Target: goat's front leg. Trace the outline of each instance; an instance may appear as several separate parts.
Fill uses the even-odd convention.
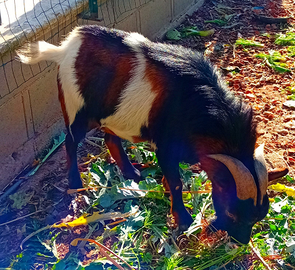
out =
[[[187,211],[184,205],[182,197],[182,187],[183,185],[180,179],[179,166],[179,162],[174,157],[173,153],[157,151],[158,162],[161,168],[165,178],[169,186],[171,197],[171,212],[173,215],[178,226],[180,232],[186,231],[191,224],[192,224],[193,220],[191,216]]]
[[[74,121],[71,125],[67,127],[67,133],[65,141],[67,156],[68,165],[69,173],[69,186],[71,189],[75,189],[83,187],[82,182],[80,177],[80,173],[78,169],[77,158],[77,148],[80,141],[85,137],[87,129],[87,120],[85,117],[83,112],[79,112],[76,116],[75,120]]]
[[[134,167],[130,162],[127,155],[124,150],[122,146],[121,139],[118,137],[114,135],[107,133],[105,133],[105,142],[113,158],[115,159],[118,166],[121,170],[123,174],[124,177],[130,179],[134,179],[138,183],[141,179],[139,170]]]

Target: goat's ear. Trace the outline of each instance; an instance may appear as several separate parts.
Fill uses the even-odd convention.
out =
[[[269,182],[273,180],[275,180],[284,176],[289,172],[289,169],[287,168],[278,168],[274,169],[270,171],[268,171],[268,180]]]

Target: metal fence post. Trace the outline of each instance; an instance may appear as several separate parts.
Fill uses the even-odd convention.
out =
[[[89,8],[90,12],[92,15],[97,14],[98,14],[98,5],[97,0],[89,0]]]

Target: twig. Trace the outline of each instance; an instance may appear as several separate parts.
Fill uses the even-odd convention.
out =
[[[34,212],[21,217],[19,217],[13,220],[0,224],[0,226],[3,226],[16,221],[20,220],[35,214],[39,212],[46,211],[46,209],[42,209],[44,210],[39,210]]]
[[[118,220],[111,223],[107,224],[107,226],[111,226],[116,225],[120,223],[124,222],[128,219],[123,218],[123,219]]]
[[[231,260],[227,262],[220,266],[221,267],[216,268],[216,270],[222,269],[222,268],[226,269],[225,266],[233,261],[231,261]]]
[[[98,242],[92,239],[79,238],[75,238],[71,243],[71,245],[75,246],[77,243],[77,241],[88,241],[97,245],[100,247],[103,254],[105,256],[120,269],[123,270],[125,269],[122,267],[108,255],[105,251],[105,250],[109,252],[113,255],[119,259],[124,263],[132,270],[134,270],[124,259],[120,257],[111,250],[105,246]]]
[[[69,194],[71,194],[88,190],[95,190],[104,188],[107,189],[112,189],[112,187],[98,186],[93,186],[95,187],[90,187],[78,189],[70,189],[66,192]],[[162,193],[162,191],[152,190],[143,190],[139,189],[125,188],[118,188],[121,190],[126,190],[140,192],[147,192]],[[184,194],[188,193],[193,194],[200,194],[211,193],[211,190],[205,190],[203,191],[185,191],[181,192]],[[163,191],[163,193],[168,194],[170,194],[170,191]]]
[[[85,137],[84,141],[89,144],[96,147],[101,148],[103,148],[101,146],[96,143],[93,142],[86,138]]]
[[[267,270],[274,270],[270,268],[270,267],[262,257],[259,252],[259,251],[254,248],[253,243],[251,238],[251,242],[249,244],[253,253],[255,254],[265,267]]]
[[[86,238],[90,238],[90,237],[92,234],[96,229],[99,224],[100,223],[96,223],[93,227],[88,226],[90,227],[89,231],[85,237]],[[81,241],[77,248],[80,250],[82,250],[84,247],[87,241]]]
[[[48,225],[32,233],[25,238],[23,240],[20,245],[21,251],[23,248],[23,244],[29,239],[40,232],[51,228],[51,225]]]
[[[21,177],[13,179],[16,180],[18,181],[16,182],[1,195],[0,199],[0,203],[2,202],[12,193],[26,180],[37,172],[38,170],[44,163],[60,146],[65,140],[65,133],[64,135],[63,131],[59,137],[59,142],[52,146],[52,147],[44,158],[35,166],[31,167],[29,171],[25,173],[25,175]],[[24,171],[28,168],[29,168],[28,165]]]
[[[264,218],[263,220],[283,220],[286,218],[279,218],[272,217],[268,218]],[[295,220],[295,218],[292,218],[288,217],[288,220]]]
[[[172,243],[179,253],[180,249],[173,238],[174,237],[170,237],[170,239],[172,242]]]
[[[253,14],[256,20],[258,20],[262,22],[270,24],[287,23],[289,18],[291,17],[280,17],[274,18],[276,17],[270,17],[254,14]]]
[[[295,267],[290,265],[291,264],[286,264],[286,266],[291,267],[289,268],[295,269]]]
[[[101,248],[99,251],[100,253],[115,265],[118,269],[123,270],[125,269],[120,265],[108,255],[106,251],[103,251],[105,250]]]

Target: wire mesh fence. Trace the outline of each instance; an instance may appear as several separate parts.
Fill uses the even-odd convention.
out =
[[[47,68],[53,64],[49,62],[43,63],[33,66],[26,66],[18,62],[15,57],[15,51],[26,42],[43,39],[56,45],[71,29],[79,24],[87,24],[93,20],[97,21],[101,25],[108,26],[112,26],[120,22],[129,12],[137,9],[153,0],[0,0],[0,80],[1,84],[0,91],[0,100],[12,93],[25,83],[42,72]]]

